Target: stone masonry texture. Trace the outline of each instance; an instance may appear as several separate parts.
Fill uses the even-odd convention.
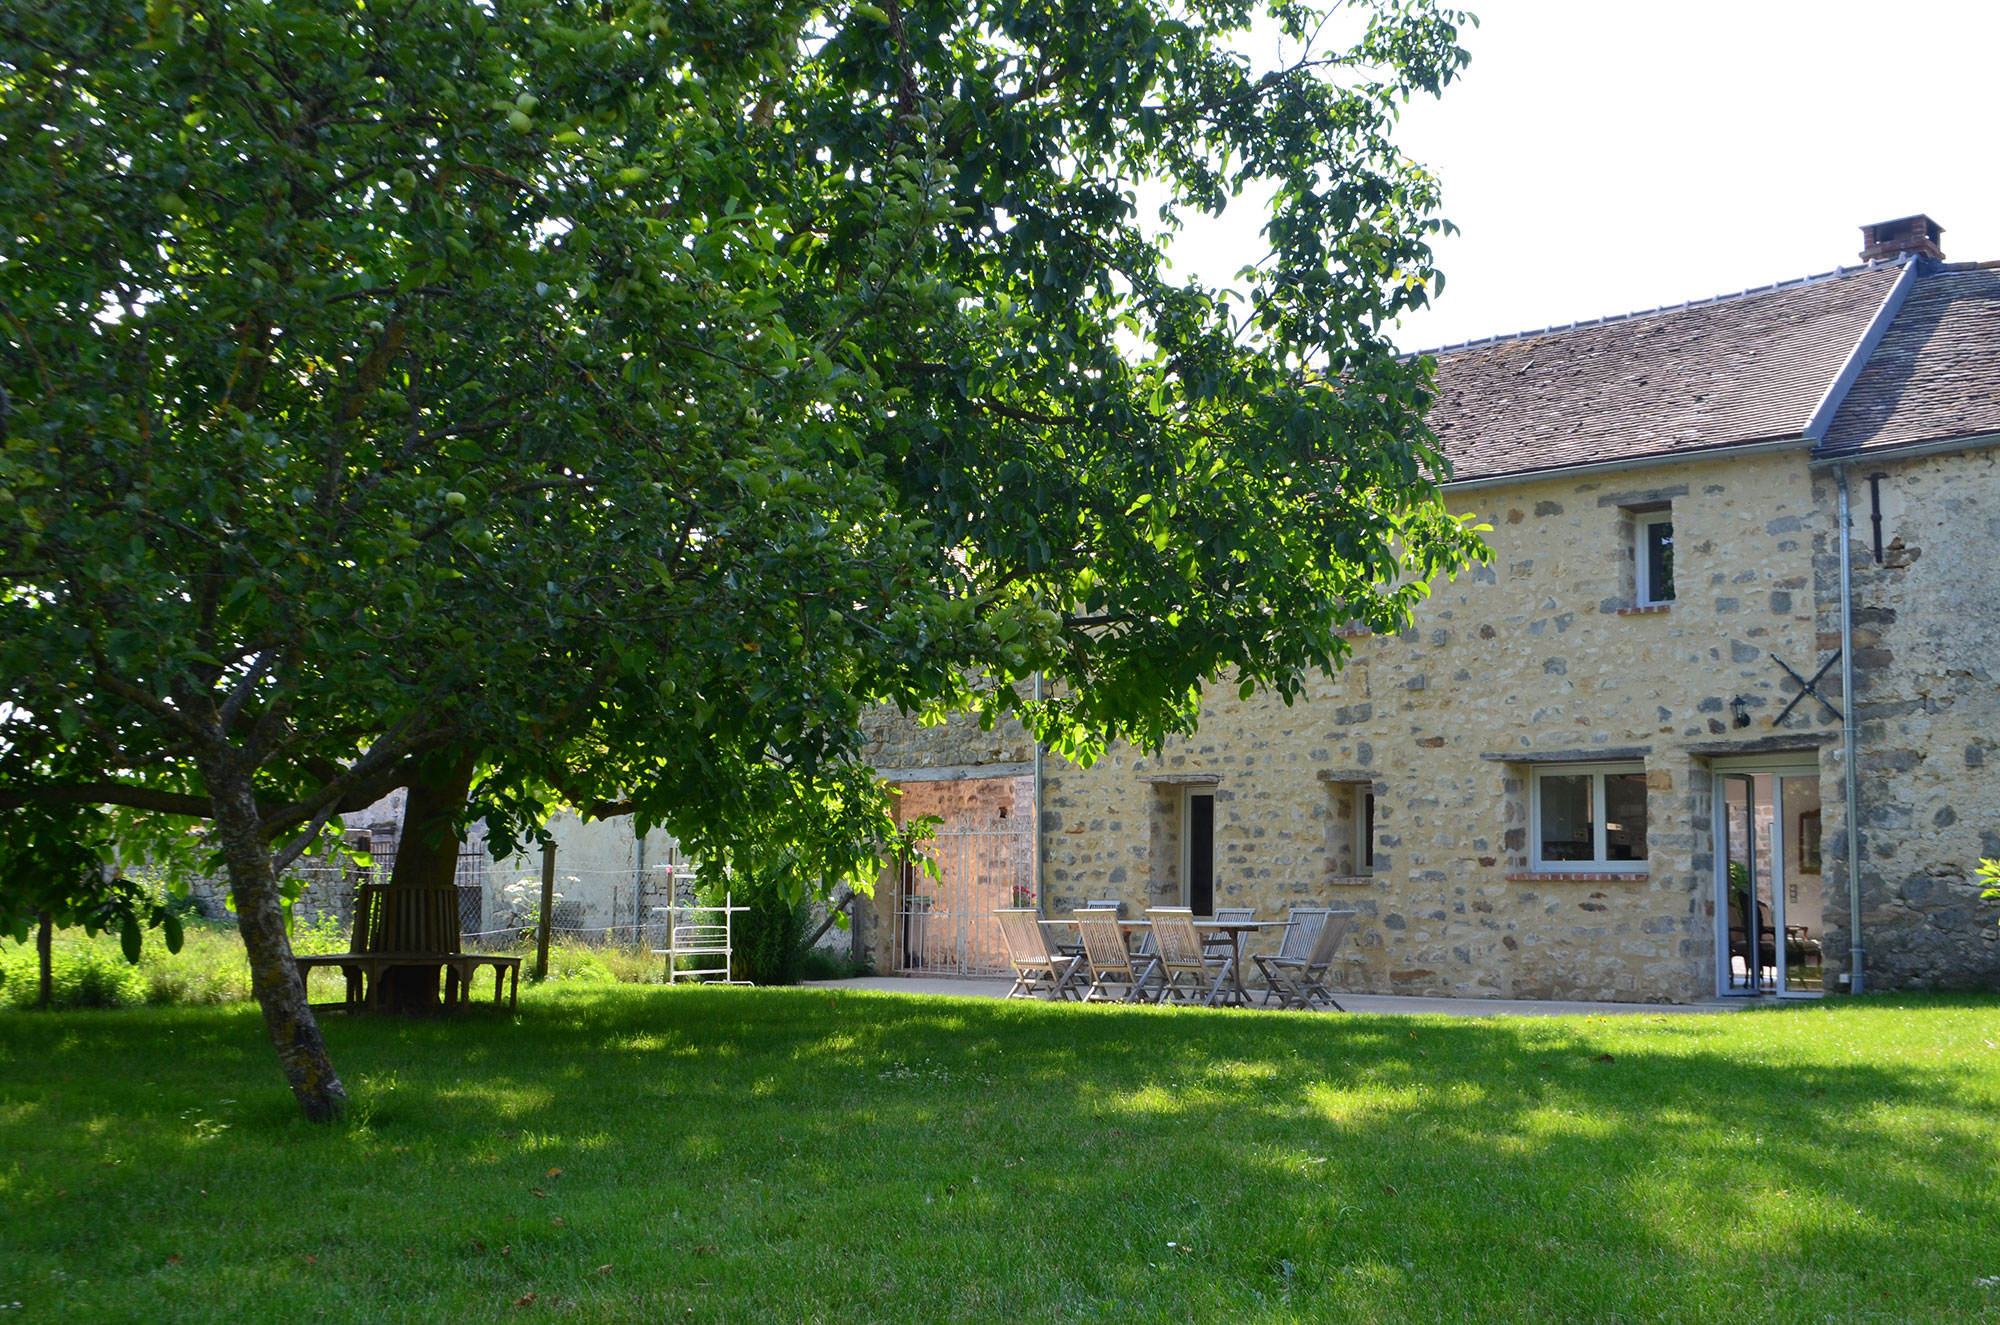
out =
[[[1848,964],[1845,826],[1839,722],[1808,696],[1778,728],[1772,720],[1800,690],[1778,660],[1809,678],[1839,645],[1835,480],[1798,450],[1692,460],[1584,479],[1550,476],[1456,496],[1451,504],[1489,524],[1493,561],[1437,586],[1402,636],[1356,638],[1345,669],[1290,707],[1262,692],[1240,701],[1230,678],[1210,688],[1198,734],[1150,756],[1117,746],[1090,769],[1046,759],[1040,827],[1045,910],[1061,915],[1088,897],[1123,897],[1131,910],[1181,903],[1179,824],[1186,781],[1214,778],[1216,906],[1251,906],[1267,917],[1306,902],[1354,909],[1360,918],[1334,978],[1348,990],[1481,997],[1686,1002],[1716,993],[1718,936],[1713,761],[1725,751],[1795,750],[1819,761],[1824,871],[1797,910],[1823,942],[1829,991]],[[2000,852],[2000,701],[1991,658],[2000,628],[2000,462],[1991,449],[1926,459],[1880,459],[1885,561],[1874,563],[1868,483],[1853,474],[1864,926],[1870,988],[1994,988],[2000,981],[1994,906],[1978,899],[1977,860]],[[1645,770],[1650,852],[1643,874],[1533,874],[1527,857],[1533,768],[1548,757],[1639,761]],[[923,729],[886,713],[870,719],[880,769],[1030,761],[1033,748],[1018,727],[983,733],[968,723]],[[1633,516],[1666,503],[1673,512],[1676,596],[1668,610],[1636,611]],[[1357,794],[1375,801],[1374,869],[1356,874]],[[1842,705],[1837,664],[1818,690]]]

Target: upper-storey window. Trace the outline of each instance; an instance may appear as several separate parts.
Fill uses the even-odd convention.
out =
[[[1577,870],[1644,871],[1648,857],[1647,786],[1643,764],[1556,764],[1536,768],[1533,783],[1533,869],[1554,871]]]
[[[1674,575],[1674,529],[1671,509],[1661,509],[1638,514],[1634,517],[1637,605],[1643,607],[1671,603],[1675,598]]]

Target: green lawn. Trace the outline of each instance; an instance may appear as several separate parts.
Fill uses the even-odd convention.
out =
[[[472,1320],[553,1310],[581,1320],[1717,1320],[1999,1320],[2000,1277],[2000,999],[1872,999],[1717,1016],[1475,1020],[1127,1009],[796,991],[697,990],[594,984],[528,992],[517,1020],[489,1013],[453,1023],[328,1019],[328,1035],[357,1103],[347,1124],[316,1131],[294,1117],[251,1007],[0,1015],[0,1319],[171,1320]]]

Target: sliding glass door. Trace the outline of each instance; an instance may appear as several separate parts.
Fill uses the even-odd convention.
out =
[[[1813,996],[1821,991],[1821,894],[1819,848],[1819,780],[1816,768],[1793,766],[1717,768],[1715,779],[1717,993],[1724,996]]]

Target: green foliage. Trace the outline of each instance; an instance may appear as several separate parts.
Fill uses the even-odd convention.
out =
[[[137,969],[146,984],[145,1002],[155,1006],[201,1006],[240,1002],[251,998],[249,970],[240,936],[232,926],[211,923],[190,927],[186,944],[177,955],[149,946]],[[338,972],[315,972],[315,998],[330,999],[337,997],[340,977]],[[323,950],[345,950],[345,941]]]
[[[23,943],[45,914],[57,929],[81,927],[90,938],[102,932],[117,934],[126,962],[139,963],[145,930],[159,927],[169,952],[178,952],[183,942],[185,907],[175,905],[173,898],[116,873],[106,814],[91,807],[26,805],[0,811],[0,935]],[[19,753],[0,748],[0,767]]]
[[[574,981],[586,983],[612,983],[620,979],[601,952],[589,945],[579,942],[572,941],[561,943],[550,943],[548,978],[553,980]]]
[[[668,827],[713,880],[757,873],[780,851],[795,883],[867,885],[894,830],[856,719],[868,705],[1020,716],[1059,751],[1087,761],[1117,738],[1149,747],[1195,726],[1203,685],[1223,681],[1293,697],[1348,655],[1343,626],[1395,632],[1434,580],[1487,553],[1439,494],[1449,468],[1425,423],[1434,365],[1397,355],[1384,328],[1436,289],[1437,181],[1392,142],[1400,106],[1457,76],[1462,16],[1429,0],[1368,0],[1343,48],[1311,5],[1271,6],[1294,62],[1254,76],[1236,51],[1254,16],[1239,0],[931,0],[877,9],[678,0],[52,0],[0,7],[0,573],[0,810],[108,805],[149,817],[148,865],[223,858],[252,941],[273,945],[281,868],[386,791],[469,766],[496,851],[537,831],[558,803]],[[1271,202],[1242,301],[1170,273],[1160,227],[1260,195]],[[339,1107],[307,1011],[272,1007],[274,1035],[310,1114]],[[1136,216],[1139,186],[1168,196],[1158,225]],[[143,916],[114,917],[132,953]]]
[[[177,1006],[236,1002],[250,997],[250,979],[242,942],[233,926],[199,922],[188,925],[182,949],[171,953],[161,944],[146,945],[136,966],[126,961],[117,939],[105,933],[94,937],[73,930],[58,934],[51,949],[57,1004],[63,1006],[65,978],[78,985],[88,978],[93,988],[113,990],[117,997],[94,1005],[129,1007],[139,1004]],[[39,995],[35,944],[0,940],[0,1006],[33,1007]]]
[[[801,960],[799,977],[802,982],[851,979],[875,974],[871,963],[856,961],[846,954],[815,946],[806,949]]]
[[[806,935],[811,919],[807,886],[788,861],[781,861],[702,889],[701,905],[722,906],[726,895],[735,906],[748,908],[731,916],[731,977],[760,985],[793,985],[802,978]]]
[[[114,947],[84,939],[59,941],[52,947],[51,962],[54,1007],[59,1009],[133,1007],[146,1002],[148,985],[141,973]],[[0,949],[0,1004],[21,1008],[35,1007],[39,1000],[39,962],[34,945],[9,945]]]
[[[1343,624],[1395,630],[1428,581],[1482,553],[1437,495],[1444,462],[1423,424],[1431,365],[1395,356],[1383,324],[1427,299],[1437,183],[1389,140],[1399,105],[1457,74],[1459,16],[1422,0],[1379,0],[1351,49],[1321,47],[1307,7],[1276,11],[1301,60],[1254,79],[1227,46],[1251,21],[1237,4],[909,5],[883,24],[802,6],[427,0],[394,11],[322,0],[204,4],[61,0],[0,18],[0,216],[0,373],[7,435],[0,456],[0,666],[11,741],[39,752],[0,792],[212,815],[217,777],[248,769],[272,839],[400,783],[425,751],[476,750],[497,842],[539,823],[550,800],[625,799],[717,866],[745,839],[790,842],[817,883],[865,876],[888,826],[853,729],[861,706],[1019,708],[1016,682],[1045,672],[1051,698],[1025,715],[1041,734],[1081,758],[1121,735],[1148,744],[1194,723],[1202,681],[1225,674],[1286,694],[1344,657]],[[1129,192],[1142,179],[1167,186],[1171,215],[1271,189],[1270,253],[1240,307],[1168,269]]]
[[[232,925],[199,922],[188,927],[185,946],[176,954],[149,944],[135,968],[126,963],[115,939],[107,934],[92,939],[74,931],[59,936],[54,946],[57,1006],[197,1006],[238,1002],[251,997],[248,967],[241,938]],[[664,979],[663,959],[644,948],[592,944],[560,936],[550,946],[550,979],[591,983],[660,984]],[[35,946],[0,940],[0,1008],[33,1008],[39,996]],[[347,928],[329,915],[296,923],[291,940],[294,951],[304,955],[348,950]],[[336,971],[315,971],[315,999],[337,998],[340,976]],[[867,972],[842,968],[831,974],[809,974],[807,978],[838,978]],[[532,956],[531,941],[513,950]]]
[[[1982,859],[1976,872],[1981,883],[1988,885],[1981,893],[1982,898],[1988,900],[2000,900],[2000,859]]]

